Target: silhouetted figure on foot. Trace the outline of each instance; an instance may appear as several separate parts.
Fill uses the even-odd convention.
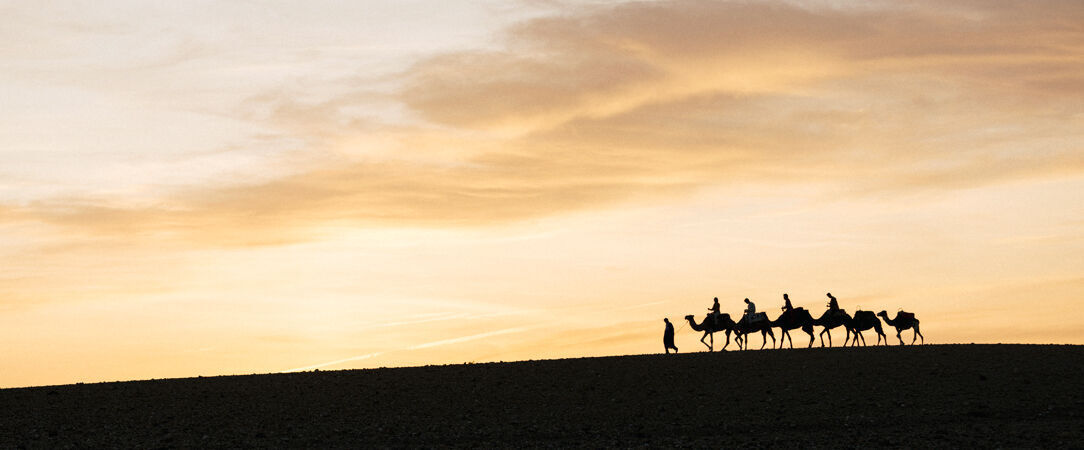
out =
[[[784,313],[793,309],[793,307],[790,300],[788,296],[788,294],[784,293],[783,296],[785,303],[782,308],[781,308]]]
[[[674,342],[675,330],[668,318],[664,318],[665,326],[663,341],[666,353],[669,354],[671,347],[676,354],[678,350]]]

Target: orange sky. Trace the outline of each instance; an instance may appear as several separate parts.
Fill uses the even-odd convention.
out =
[[[929,343],[974,342],[1084,343],[1084,4],[1077,1],[912,2],[472,1],[448,5],[413,0],[290,4],[112,2],[83,9],[28,4],[0,6],[0,308],[0,387],[128,379],[643,353],[661,350],[662,318],[705,313],[715,295],[735,315],[748,297],[775,316],[783,292],[818,315],[830,290],[845,308],[916,312]],[[700,351],[699,336],[685,328],[676,337],[682,351]]]

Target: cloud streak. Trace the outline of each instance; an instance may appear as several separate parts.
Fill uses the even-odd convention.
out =
[[[651,202],[725,184],[796,184],[832,180],[841,191],[864,193],[966,188],[1018,179],[1079,175],[1084,169],[1082,119],[1084,15],[1078,2],[1045,2],[1042,7],[1023,2],[963,3],[947,9],[927,2],[839,7],[782,4],[674,1],[573,8],[564,15],[526,21],[504,32],[502,49],[452,52],[424,58],[399,76],[399,88],[375,101],[404,107],[415,117],[408,124],[358,119],[350,112],[374,102],[372,90],[343,87],[334,100],[314,103],[270,96],[268,125],[309,144],[310,161],[292,173],[269,180],[175,189],[148,203],[93,195],[56,198],[0,208],[0,220],[45,222],[75,235],[117,235],[218,245],[274,244],[318,239],[339,227],[390,226],[456,227],[486,225],[568,213],[630,202]]]

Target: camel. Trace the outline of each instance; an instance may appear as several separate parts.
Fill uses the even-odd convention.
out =
[[[850,339],[850,330],[847,326],[852,320],[849,314],[844,310],[840,309],[837,314],[831,316],[831,310],[826,311],[821,317],[813,321],[811,325],[821,326],[825,328],[819,333],[822,348],[824,345],[824,335],[828,333],[829,347],[832,347],[831,329],[841,326],[845,326],[845,330],[847,330],[847,337],[844,344],[845,347]]]
[[[915,340],[921,338],[924,345],[924,337],[921,333],[919,327],[920,321],[915,317],[913,313],[909,313],[901,310],[897,314],[895,319],[889,319],[886,311],[882,310],[877,315],[883,318],[884,322],[888,325],[893,326],[897,331],[897,337],[900,341],[900,345],[904,345],[902,338],[900,333],[905,330],[913,328],[914,332],[912,343],[913,346]]]
[[[702,323],[698,324],[695,321],[693,315],[688,315],[684,317],[689,323],[691,328],[695,331],[702,331],[704,334],[700,341],[709,348],[709,352],[713,351],[714,338],[712,333],[725,331],[726,337],[726,342],[721,350],[725,350],[730,341],[730,335],[735,326],[734,321],[730,318],[729,314],[720,314],[717,323],[713,320],[712,315],[708,314],[705,318]],[[704,341],[705,338],[710,338],[710,343]]]
[[[886,346],[887,344],[887,338],[883,331],[880,320],[876,316],[873,311],[867,311],[857,310],[848,326],[850,333],[854,333],[854,338],[852,341],[852,346],[857,346],[861,337],[862,346],[866,345],[862,331],[874,329],[878,336],[877,345],[881,343],[882,337]]]
[[[770,320],[764,314],[764,318],[751,324],[746,321],[744,317],[734,325],[734,330],[736,335],[735,342],[738,343],[740,350],[746,350],[748,344],[746,335],[751,333],[760,332],[762,336],[763,342],[760,349],[763,349],[766,344],[767,340],[766,336],[770,336],[773,340],[773,348],[775,347],[776,341],[772,328],[773,326]]]
[[[779,343],[779,348],[781,348],[785,340],[789,340],[790,348],[793,348],[793,342],[789,334],[789,330],[800,329],[805,332],[810,336],[810,341],[807,348],[812,347],[815,339],[813,333],[813,319],[807,310],[803,308],[797,308],[784,311],[776,320],[771,322],[771,326],[781,328],[782,334]]]

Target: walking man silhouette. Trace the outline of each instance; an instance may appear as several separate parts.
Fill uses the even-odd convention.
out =
[[[666,353],[669,354],[671,347],[676,354],[678,350],[674,342],[675,330],[668,318],[664,318],[665,326],[663,341]]]

